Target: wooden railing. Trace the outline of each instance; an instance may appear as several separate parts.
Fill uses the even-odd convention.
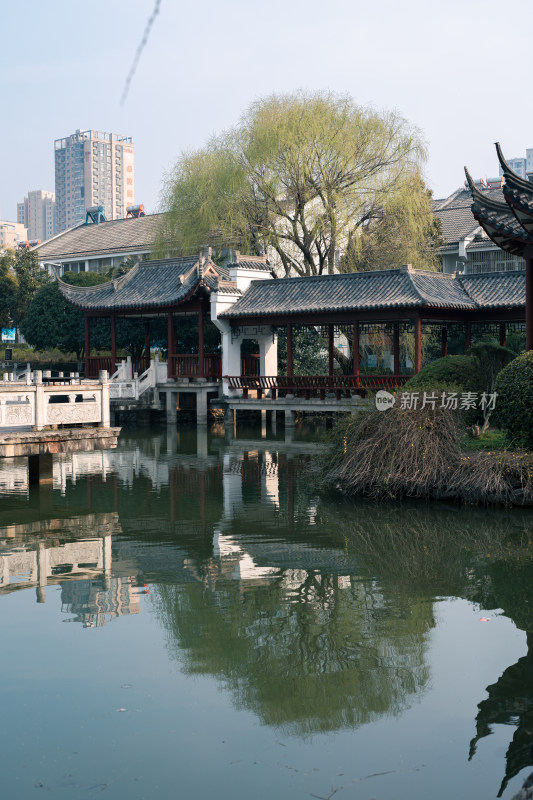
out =
[[[356,394],[364,396],[369,391],[376,391],[382,389],[393,391],[407,382],[409,375],[367,375],[353,376],[345,375],[323,376],[256,376],[244,375],[227,377],[229,388],[235,390],[242,390],[243,398],[247,398],[250,390],[256,391],[258,399],[262,397],[265,391],[269,391],[272,399],[289,394],[293,394],[298,397],[325,399],[327,393],[335,393],[338,399]]]
[[[200,359],[199,355],[183,355],[178,354],[169,356],[170,368],[170,372],[169,377],[176,378],[195,378],[200,377]],[[221,356],[217,354],[206,354],[204,357],[204,378],[219,379],[221,376]]]
[[[110,376],[114,373],[115,369],[113,365],[111,356],[89,356],[88,361],[88,369],[85,377],[93,379],[98,378],[100,370],[106,370]]]

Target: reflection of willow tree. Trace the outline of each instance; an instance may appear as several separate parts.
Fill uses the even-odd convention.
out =
[[[190,674],[214,674],[232,691],[238,708],[251,708],[263,721],[302,734],[361,725],[385,714],[397,715],[425,685],[428,678],[428,669],[424,662],[425,636],[433,624],[431,605],[413,602],[406,596],[388,598],[373,581],[348,580],[334,575],[314,574],[301,570],[289,570],[271,579],[267,585],[247,586],[245,592],[240,582],[218,579],[215,590],[208,594],[201,584],[179,586],[161,585],[154,589],[156,606],[170,635],[170,649],[174,648]]]
[[[491,726],[498,724],[513,724],[516,729],[506,755],[506,769],[498,797],[502,794],[509,780],[531,763],[531,748],[533,737],[533,600],[531,589],[533,582],[533,532],[529,513],[491,511],[491,523],[488,527],[486,512],[465,509],[440,511],[434,506],[415,505],[400,507],[381,506],[379,517],[364,513],[364,523],[338,521],[339,528],[344,532],[348,550],[354,550],[367,570],[397,585],[409,584],[415,596],[430,590],[446,595],[462,596],[486,608],[502,609],[518,628],[526,631],[528,654],[506,669],[496,683],[487,687],[488,697],[479,704],[476,720],[476,735],[470,745],[470,759],[475,753],[478,741],[491,733]],[[358,505],[360,509],[366,508],[364,502]]]

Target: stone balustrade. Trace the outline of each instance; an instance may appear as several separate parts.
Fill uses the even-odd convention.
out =
[[[88,424],[106,427],[110,427],[109,392],[108,372],[102,371],[98,381],[79,381],[60,378],[43,383],[43,372],[35,371],[32,375],[32,382],[7,381],[0,383],[0,432],[9,429],[30,427],[34,430],[42,430],[50,426],[63,425]]]

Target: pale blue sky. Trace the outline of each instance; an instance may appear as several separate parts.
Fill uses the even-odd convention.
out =
[[[437,196],[447,195],[463,181],[463,164],[467,164],[475,176],[498,174],[493,142],[499,139],[508,157],[521,156],[533,143],[533,106],[529,89],[533,5],[530,0],[516,0],[507,4],[493,0],[447,0],[438,4],[429,0],[328,0],[272,0],[267,3],[240,0],[194,3],[163,0],[124,106],[119,105],[124,85],[154,0],[115,0],[94,4],[61,0],[5,2],[0,13],[1,31],[0,219],[16,219],[16,205],[30,189],[54,189],[53,141],[83,127],[132,135],[135,141],[136,202],[144,202],[149,212],[158,209],[162,178],[182,150],[201,146],[211,135],[235,123],[250,102],[260,96],[299,89],[330,89],[350,94],[357,103],[395,109],[422,130],[430,152],[425,176]]]

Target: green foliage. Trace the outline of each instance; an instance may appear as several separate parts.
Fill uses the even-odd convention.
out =
[[[75,352],[78,360],[83,357],[85,337],[83,313],[66,302],[60,294],[56,282],[45,285],[38,290],[21,325],[22,332],[27,342],[38,350],[57,348],[65,352]],[[66,273],[62,280],[73,285],[88,286],[104,282],[103,276],[89,272],[81,273]],[[109,327],[105,320],[99,321],[91,328],[91,344],[96,348],[109,346]]]
[[[405,391],[429,391],[438,386],[459,388],[459,391],[483,391],[484,383],[483,375],[477,360],[467,355],[449,355],[432,362],[423,368],[420,372],[409,379],[404,388]]]
[[[293,332],[293,371],[295,375],[323,375],[328,373],[328,356],[324,339],[317,330],[312,327],[294,327]],[[286,328],[281,328],[278,333],[278,370],[280,374],[286,374],[287,347]]]
[[[13,271],[13,259],[14,255],[12,251],[4,251],[0,256],[0,327],[8,327],[12,321],[13,317],[13,309],[16,301],[17,283]]]
[[[357,106],[350,97],[327,92],[274,95],[254,102],[244,114],[236,128],[214,138],[201,150],[182,154],[166,183],[164,206],[167,212],[160,234],[160,252],[168,252],[168,241],[174,241],[178,252],[192,252],[216,234],[228,246],[235,244],[247,252],[277,254],[283,274],[311,275],[333,270],[337,251],[351,247],[367,223],[386,218],[392,224],[394,210],[408,202],[410,210],[403,219],[414,221],[417,202],[428,202],[420,175],[425,153],[419,132],[396,114]]]
[[[419,175],[414,175],[407,180],[397,193],[386,199],[382,206],[361,230],[360,235],[352,238],[345,254],[341,260],[340,271],[345,272],[396,268],[400,265],[409,263],[415,268],[435,271],[440,270],[440,260],[436,249],[444,243],[441,233],[441,223],[432,212],[432,193],[427,188]]]
[[[529,447],[533,447],[533,351],[527,351],[516,358],[503,368],[496,379],[495,388],[498,394],[497,403],[497,416],[498,424],[507,431],[512,440],[519,444]]]
[[[39,267],[38,256],[36,252],[25,249],[16,253],[14,261],[14,269],[17,279],[17,294],[15,304],[13,311],[13,320],[16,325],[20,326],[29,309],[31,302],[40,288],[51,281],[50,277],[47,271]]]

